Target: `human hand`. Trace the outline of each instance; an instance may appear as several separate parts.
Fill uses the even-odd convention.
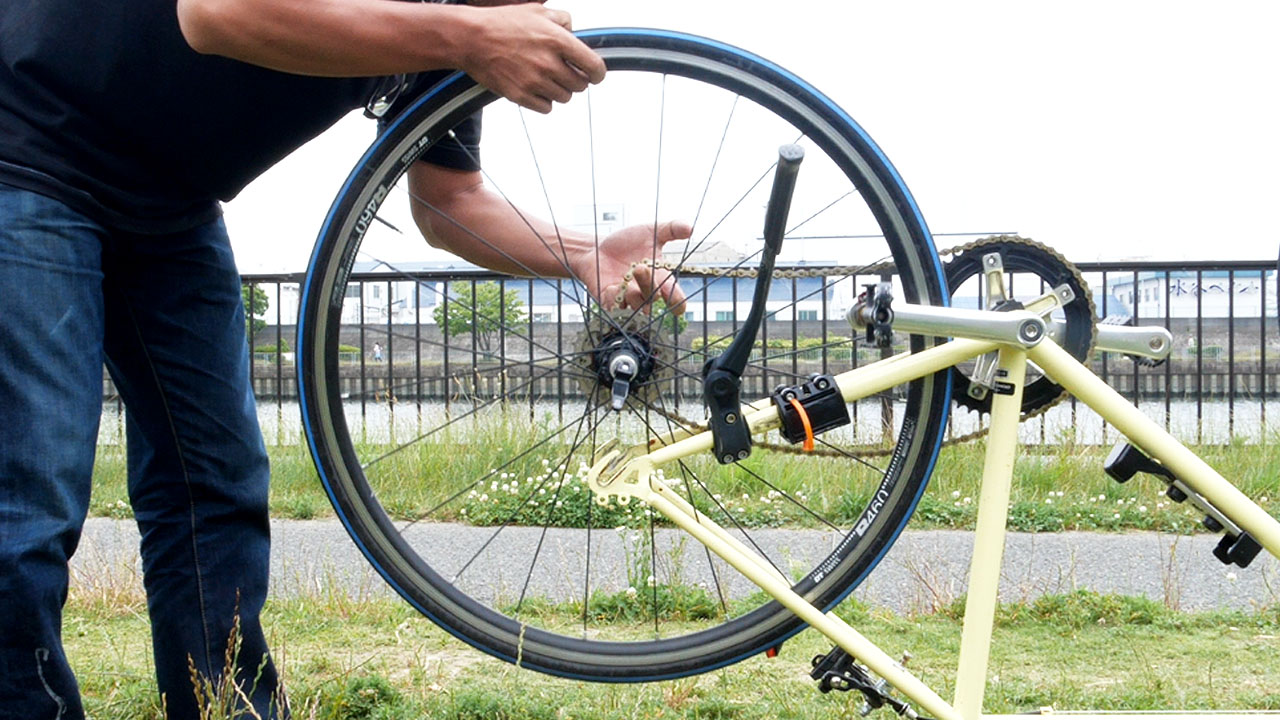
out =
[[[508,0],[478,0],[478,4],[487,6],[468,43],[460,68],[490,90],[524,107],[540,113],[549,113],[553,102],[567,103],[573,93],[585,90],[588,84],[601,82],[606,70],[604,60],[573,35],[570,16],[565,12],[544,7],[540,2],[513,3]]]
[[[607,309],[631,309],[649,312],[653,300],[660,297],[674,315],[683,314],[685,295],[671,271],[652,267],[651,262],[656,257],[661,260],[661,247],[672,240],[689,239],[693,229],[687,222],[671,221],[656,226],[650,224],[631,226],[618,231],[600,241],[594,252],[588,252],[570,261],[575,275],[585,284],[589,292]],[[624,283],[624,278],[629,273],[633,274],[631,280]],[[620,306],[618,300],[619,290],[623,291]]]

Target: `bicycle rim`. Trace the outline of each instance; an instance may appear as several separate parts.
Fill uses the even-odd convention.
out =
[[[607,438],[639,443],[702,417],[697,371],[745,316],[753,285],[724,275],[757,262],[764,199],[779,144],[797,142],[807,149],[779,267],[792,270],[826,260],[866,272],[775,281],[762,343],[744,381],[744,401],[817,372],[837,372],[880,354],[860,346],[839,313],[858,285],[890,275],[907,302],[946,304],[942,272],[924,222],[896,172],[862,130],[839,108],[794,76],[758,57],[713,41],[657,30],[583,32],[610,67],[608,79],[546,117],[523,113],[456,74],[432,89],[390,126],[354,169],[323,226],[303,290],[299,374],[304,424],[320,476],[343,524],[380,574],[411,604],[457,637],[490,654],[538,671],[589,680],[644,681],[700,673],[775,647],[804,625],[705,550],[682,543],[678,533],[640,507],[597,507],[580,477]],[[756,548],[816,606],[830,609],[858,585],[897,537],[919,498],[937,454],[949,401],[948,374],[940,373],[852,407],[853,425],[822,437],[823,459],[764,449],[734,467],[695,457],[664,471],[687,499]],[[440,258],[413,231],[403,173],[429,145],[482,106],[485,114],[485,182],[516,206],[600,238],[610,207],[639,223],[682,218],[695,226],[691,240],[652,259],[676,266],[696,324],[686,327],[666,312],[604,314],[573,280],[492,278],[483,274],[448,281],[422,272],[424,259]],[[653,372],[619,413],[609,409],[590,364],[599,345],[617,336],[640,339],[653,357]],[[380,306],[359,272],[374,265],[394,274],[372,285],[388,296]],[[387,356],[372,372],[360,347],[377,337]],[[791,339],[791,349],[771,350],[770,329]],[[800,330],[821,340],[797,351]],[[396,295],[420,322],[404,323]],[[387,312],[370,320],[370,305]]]

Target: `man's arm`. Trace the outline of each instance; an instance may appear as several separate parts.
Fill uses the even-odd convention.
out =
[[[655,243],[660,247],[671,240],[688,238],[692,229],[684,222],[667,222],[658,226],[642,225],[626,228],[598,241],[588,235],[563,229],[514,208],[508,201],[485,187],[481,172],[459,171],[419,161],[408,171],[413,217],[428,242],[476,264],[510,274],[579,279],[604,306],[613,308],[623,275],[631,270],[635,281],[628,283],[623,307],[639,308],[659,296],[676,312],[681,312],[685,296],[669,271],[655,270],[640,263],[653,257]]]
[[[549,112],[552,101],[567,102],[571,95],[604,78],[605,62],[571,34],[569,15],[534,2],[484,8],[384,0],[177,0],[178,20],[185,39],[197,52],[220,55],[285,72],[324,76],[375,76],[443,69],[461,69],[494,92],[535,111]]]

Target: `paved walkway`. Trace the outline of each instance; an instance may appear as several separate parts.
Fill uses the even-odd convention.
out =
[[[1252,607],[1280,603],[1280,563],[1264,553],[1247,570],[1223,565],[1210,554],[1218,536],[1175,536],[1150,533],[1103,534],[1095,533],[1013,534],[1008,538],[1001,594],[1005,600],[1030,600],[1042,594],[1082,589],[1147,596],[1185,610]],[[855,594],[866,602],[898,611],[927,610],[946,604],[964,592],[973,535],[963,531],[907,531]],[[337,521],[273,521],[272,591],[279,595],[322,594],[338,591],[360,597],[387,595],[391,592],[370,567]],[[88,520],[84,538],[72,564],[77,583],[116,588],[139,582],[136,529],[133,522],[98,518]],[[551,532],[546,537],[534,593],[573,598],[584,549],[566,533]],[[538,542],[538,529],[509,528],[487,549],[485,582],[499,584],[504,592],[524,581],[531,544]],[[443,550],[441,564],[459,567],[492,535],[492,529],[425,524],[411,529],[410,542]],[[798,567],[828,553],[834,536],[822,531],[764,530],[751,533],[772,557],[785,558]],[[611,530],[592,534],[592,586],[626,588],[624,539]],[[711,578],[704,550],[691,540],[681,547],[677,531],[661,531],[662,558],[677,559],[684,582],[706,582]],[[740,595],[755,589],[740,577],[728,584],[731,594]]]

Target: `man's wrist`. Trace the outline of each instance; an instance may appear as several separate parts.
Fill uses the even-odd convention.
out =
[[[482,10],[464,5],[446,5],[426,3],[415,6],[421,11],[433,15],[420,25],[426,31],[417,46],[422,54],[420,61],[423,67],[429,69],[459,69],[466,71],[474,65],[475,54],[483,41],[479,38],[484,28]]]
[[[563,259],[573,277],[585,283],[589,280],[594,281],[595,256],[597,251],[596,244],[591,237],[577,233],[565,233],[562,229],[559,241],[563,242]]]

